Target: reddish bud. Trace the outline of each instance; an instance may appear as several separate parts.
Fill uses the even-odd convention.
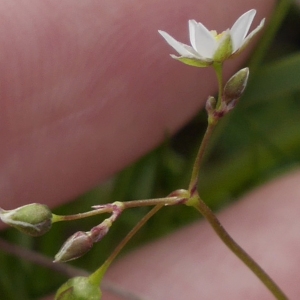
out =
[[[90,250],[91,249],[93,245],[93,241],[89,234],[85,233],[87,232],[80,231],[74,234],[70,237],[67,240],[63,245],[57,254],[56,254],[54,262],[64,262],[76,259],[80,257]]]

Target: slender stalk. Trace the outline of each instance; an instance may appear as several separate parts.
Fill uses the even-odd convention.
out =
[[[99,209],[92,210],[87,212],[75,214],[73,215],[57,215],[53,214],[52,221],[52,223],[64,221],[71,221],[86,218],[101,214],[106,213],[111,213],[112,211],[112,207],[110,206],[104,206],[103,208]]]
[[[194,203],[198,203],[193,206],[203,215],[210,224],[214,230],[217,234],[230,250],[248,266],[252,271],[270,291],[274,295],[276,299],[281,300],[288,300],[287,296],[284,293],[279,287],[263,269],[240,247],[233,239],[224,228],[221,224],[217,218],[206,204],[202,200],[199,196],[194,196],[198,198]]]
[[[204,154],[206,150],[213,131],[218,122],[215,118],[212,122],[210,117],[208,117],[208,126],[205,133],[200,146],[194,163],[191,177],[189,185],[189,192],[193,195],[197,188],[199,178],[199,174],[204,155]],[[214,68],[217,76],[219,92],[218,94],[218,98],[216,106],[217,108],[221,105],[223,86],[223,78],[222,73],[223,65],[219,63],[213,65]]]
[[[90,281],[96,284],[100,284],[105,273],[107,269],[115,258],[129,241],[146,222],[165,205],[161,204],[158,204],[147,213],[134,227],[119,244],[110,255],[107,259],[95,272],[90,275]]]
[[[124,202],[122,202],[122,208],[125,209],[139,207],[149,206],[164,205],[162,206],[169,205],[174,205],[178,203],[181,199],[177,196],[170,196],[172,197],[157,198],[141,200],[135,200]],[[106,205],[101,206],[100,205],[98,209],[95,205],[95,209],[84,213],[80,213],[72,215],[54,215],[53,213],[52,223],[64,221],[71,221],[86,218],[97,215],[105,213],[112,213],[113,211],[113,207],[114,203]]]
[[[199,178],[199,174],[204,155],[208,145],[210,139],[216,124],[209,124],[207,128],[203,138],[199,149],[193,166],[192,173],[188,189],[191,194],[197,189],[198,182]]]
[[[192,206],[200,212],[207,220],[217,234],[225,244],[236,256],[242,260],[249,269],[253,272],[278,300],[287,300],[288,298],[278,286],[262,268],[238,245],[227,232],[223,227],[217,218],[206,204],[203,202],[198,193],[197,188],[199,178],[199,174],[203,157],[214,128],[218,122],[218,118],[214,118],[209,109],[208,112],[208,126],[196,157],[189,186],[190,197],[186,203],[187,206]],[[218,81],[219,89],[218,99],[216,105],[216,109],[220,108],[222,100],[223,85],[222,72],[222,64],[216,64],[212,67],[215,69]]]
[[[181,199],[177,197],[167,197],[163,198],[159,198],[142,200],[136,200],[123,202],[124,206],[125,209],[130,208],[140,207],[147,206],[155,206],[160,205],[164,206],[169,205],[174,205],[178,203]]]
[[[223,76],[222,72],[223,68],[223,64],[217,63],[213,65],[215,71],[217,76],[218,84],[218,92],[217,109],[221,104],[222,97],[223,85]]]

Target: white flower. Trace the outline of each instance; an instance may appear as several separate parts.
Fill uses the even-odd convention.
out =
[[[247,36],[250,27],[256,13],[256,9],[252,9],[240,16],[231,29],[228,29],[219,34],[215,31],[209,31],[202,23],[198,23],[194,20],[189,20],[189,33],[191,46],[179,42],[167,33],[159,30],[159,32],[164,38],[170,46],[171,46],[181,55],[179,56],[172,55],[170,56],[189,65],[200,67],[205,67],[217,63],[221,63],[225,60],[240,53],[254,36],[260,31],[264,24],[265,19],[264,18],[256,29],[255,29]]]

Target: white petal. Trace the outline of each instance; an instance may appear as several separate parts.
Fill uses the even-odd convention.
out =
[[[239,48],[242,48],[243,49],[248,43],[261,29],[264,25],[265,19],[265,17],[260,23],[243,41]],[[236,50],[238,50],[237,48]]]
[[[265,21],[265,17],[256,28],[248,35],[246,39],[250,39],[258,32],[259,32],[264,25]]]
[[[255,8],[245,13],[235,22],[230,31],[231,31],[232,38],[233,44],[233,51],[235,51],[242,45],[243,41],[246,36],[248,32],[256,12]]]
[[[160,33],[170,46],[174,48],[181,56],[186,56],[191,57],[195,56],[195,54],[192,48],[189,46],[179,42],[167,33],[159,30],[158,32]]]
[[[189,20],[189,26],[190,38],[191,44],[200,56],[208,58],[212,58],[214,53],[215,52],[217,47],[217,43],[214,37],[210,31],[201,23],[198,23],[194,20]]]

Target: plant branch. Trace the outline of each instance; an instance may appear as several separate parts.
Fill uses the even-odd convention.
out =
[[[105,273],[107,269],[115,258],[129,241],[146,222],[156,213],[164,206],[160,204],[161,205],[157,205],[148,212],[133,228],[125,237],[114,250],[103,264],[95,272],[90,275],[91,281],[100,284]]]
[[[220,238],[233,253],[245,263],[248,267],[261,281],[270,291],[274,295],[277,300],[288,300],[287,296],[283,292],[279,287],[263,269],[240,247],[233,239],[224,228],[211,210],[202,200],[199,196],[197,196],[198,200],[193,202],[199,204],[194,206],[206,219]]]
[[[199,174],[204,155],[208,145],[210,139],[214,129],[216,125],[214,124],[209,124],[207,128],[203,138],[199,149],[193,166],[192,173],[189,185],[189,189],[188,189],[192,196],[197,189],[199,177]]]
[[[124,209],[139,207],[150,206],[163,205],[161,206],[173,205],[178,204],[182,199],[181,195],[177,195],[175,196],[170,196],[162,198],[157,198],[141,200],[135,200],[123,202],[118,202],[118,206],[119,205]],[[52,223],[64,221],[72,221],[80,219],[86,218],[105,213],[112,213],[116,202],[111,204],[97,205],[93,206],[93,210],[84,213],[80,213],[72,215],[53,215]],[[185,194],[183,197],[184,198]]]

